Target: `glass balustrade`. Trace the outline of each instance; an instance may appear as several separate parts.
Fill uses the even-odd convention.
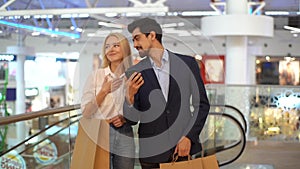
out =
[[[300,133],[299,122],[300,124],[300,88],[296,86],[261,85],[215,85],[211,84],[206,86],[208,94],[212,105],[227,105],[233,106],[242,112],[246,120],[247,125],[250,129],[246,132],[247,140],[264,141],[262,140],[299,143]],[[212,106],[211,111],[220,111],[221,108],[217,106]],[[232,114],[232,109],[224,108],[224,112]],[[233,115],[241,121],[243,120],[240,117]]]

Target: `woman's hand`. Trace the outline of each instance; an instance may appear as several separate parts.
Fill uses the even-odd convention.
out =
[[[106,75],[102,84],[102,88],[101,88],[100,92],[102,92],[106,94],[108,94],[118,89],[121,85],[123,81],[122,78],[112,79],[111,79],[110,75],[107,75],[107,77]]]
[[[121,78],[115,79],[111,79],[110,75],[106,75],[102,84],[101,90],[99,92],[96,96],[96,103],[98,107],[101,105],[107,94],[108,94],[118,89],[121,85],[123,81],[123,79]]]
[[[109,123],[112,123],[115,127],[119,127],[123,126],[123,125],[126,121],[124,117],[122,115],[118,115],[116,116],[112,117],[114,118],[109,119]]]

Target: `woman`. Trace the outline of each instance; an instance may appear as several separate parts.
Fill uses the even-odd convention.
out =
[[[119,33],[111,33],[106,38],[104,42],[102,51],[103,59],[102,67],[93,72],[88,78],[83,93],[81,105],[83,117],[88,118],[104,119],[110,124],[110,133],[109,137],[110,147],[110,166],[114,169],[134,169],[134,147],[133,132],[131,126],[127,123],[123,116],[123,104],[125,96],[124,89],[125,76],[124,73],[127,68],[130,67],[132,62],[131,57],[131,52],[129,43],[125,36]]]

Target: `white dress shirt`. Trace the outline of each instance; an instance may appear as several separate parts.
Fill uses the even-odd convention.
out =
[[[158,67],[154,62],[151,57],[149,57],[151,62],[152,67],[155,73],[162,91],[163,94],[166,101],[168,100],[169,87],[170,65],[169,56],[167,51],[165,49],[162,57],[161,66],[162,67]]]

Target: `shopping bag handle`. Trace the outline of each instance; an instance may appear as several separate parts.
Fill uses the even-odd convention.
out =
[[[174,153],[172,157],[172,163],[175,163],[178,159],[179,155],[178,157],[178,153]],[[190,154],[188,156],[188,160],[192,160],[192,158]]]

